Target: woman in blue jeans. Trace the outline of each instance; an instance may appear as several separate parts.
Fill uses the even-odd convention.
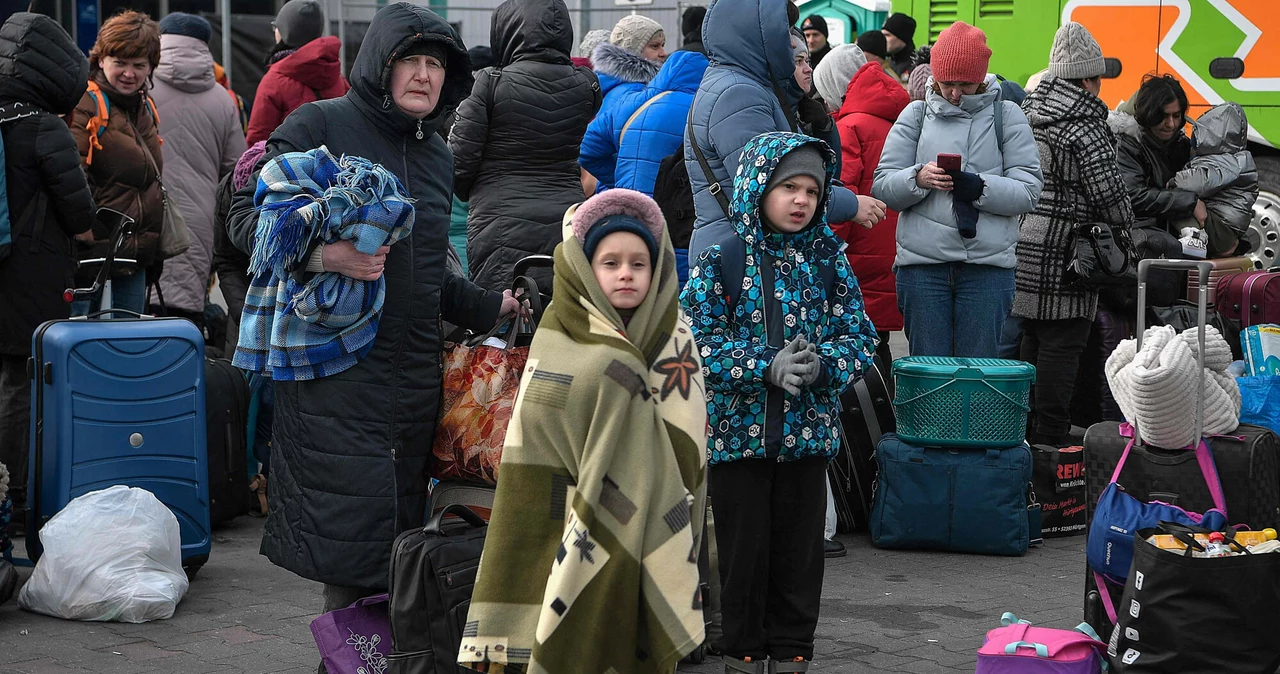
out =
[[[1038,151],[1028,122],[1017,105],[1002,100],[996,77],[986,73],[991,52],[981,30],[959,21],[943,31],[931,53],[932,76],[925,100],[911,103],[891,129],[875,173],[872,194],[898,213],[896,273],[897,295],[912,355],[988,357],[997,356],[1001,332],[1012,305],[1020,217],[1033,209],[1043,188]],[[940,168],[937,159],[942,154],[959,155],[958,168]]]

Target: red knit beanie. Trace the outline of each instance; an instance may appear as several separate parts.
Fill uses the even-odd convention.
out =
[[[992,52],[986,43],[986,37],[982,30],[963,22],[957,22],[942,31],[932,49],[930,61],[934,80],[938,82],[953,82],[980,83],[985,81]]]

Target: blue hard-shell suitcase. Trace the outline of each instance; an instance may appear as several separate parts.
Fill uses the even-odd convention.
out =
[[[40,325],[33,336],[33,357],[28,366],[32,381],[32,437],[29,475],[28,556],[35,561],[40,553],[38,529],[75,497],[118,484],[147,489],[172,510],[180,525],[183,564],[191,574],[208,559],[211,544],[205,417],[205,362],[203,337],[195,325],[185,319],[54,320]]]

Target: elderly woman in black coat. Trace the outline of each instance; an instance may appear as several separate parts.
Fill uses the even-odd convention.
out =
[[[312,381],[276,381],[269,512],[261,550],[274,563],[324,585],[326,612],[386,587],[392,541],[400,532],[422,526],[427,505],[427,473],[442,387],[440,319],[474,329],[489,329],[501,314],[517,311],[518,303],[507,294],[484,291],[446,266],[453,171],[453,155],[436,131],[467,91],[472,76],[466,50],[450,24],[428,9],[402,2],[382,7],[372,21],[351,72],[351,89],[344,97],[305,104],[288,117],[270,139],[261,165],[276,155],[327,146],[331,153],[363,156],[395,173],[415,201],[416,218],[411,236],[374,255],[364,255],[345,242],[324,246],[309,265],[364,280],[386,277],[386,302],[371,353],[349,370]],[[251,251],[257,219],[251,184],[236,194],[229,218],[230,239],[240,250]]]

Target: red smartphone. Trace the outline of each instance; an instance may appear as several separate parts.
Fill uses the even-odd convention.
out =
[[[937,164],[943,171],[960,171],[962,163],[962,155],[956,154],[940,153],[937,157]]]

